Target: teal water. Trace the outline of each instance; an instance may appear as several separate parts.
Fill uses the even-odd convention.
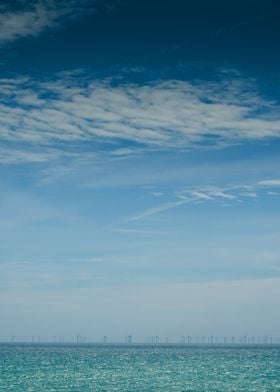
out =
[[[108,346],[86,345],[81,346],[69,345],[54,345],[0,344],[0,391],[31,392],[50,391],[92,391],[96,392],[103,391],[137,392],[206,391],[226,392],[235,391],[280,391],[280,346],[225,347],[189,346]]]

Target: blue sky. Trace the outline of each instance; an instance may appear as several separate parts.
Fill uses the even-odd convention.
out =
[[[276,1],[248,0],[244,1],[147,1],[33,0],[1,3],[0,12],[0,206],[0,304],[4,321],[0,330],[0,339],[10,339],[11,334],[22,340],[40,334],[46,339],[59,334],[73,340],[77,333],[98,341],[105,334],[118,341],[130,332],[139,340],[148,335],[158,334],[175,338],[184,334],[248,334],[276,336],[280,325],[278,312],[280,293],[279,234],[280,159],[279,66],[278,40],[280,32],[277,17],[279,6]]]

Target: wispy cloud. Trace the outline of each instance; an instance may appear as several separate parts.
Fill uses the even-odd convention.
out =
[[[67,153],[71,154],[88,151],[89,142],[91,142],[91,151],[102,151],[101,144],[107,143],[106,154],[119,158],[129,156],[144,148],[163,150],[218,146],[220,148],[227,145],[269,138],[278,138],[280,134],[280,120],[278,103],[264,98],[257,89],[253,81],[245,81],[240,78],[226,79],[214,82],[158,81],[144,85],[130,84],[113,84],[109,81],[91,80],[70,74],[53,80],[36,80],[26,77],[20,77],[13,79],[0,79],[0,85],[2,96],[0,102],[0,137],[4,146],[1,151],[0,160],[10,162],[9,153],[13,150],[14,160],[38,161],[47,160],[48,153],[52,160],[54,152],[63,154]],[[36,154],[31,148],[36,145]],[[43,152],[39,155],[40,147]]]
[[[8,43],[24,37],[35,37],[42,33],[43,31],[57,27],[66,20],[77,18],[82,14],[94,12],[95,11],[94,4],[97,1],[89,0],[33,0],[29,1],[20,1],[16,2],[4,1],[0,7],[0,45]]]
[[[166,194],[161,190],[160,194],[165,197],[171,199],[171,201],[161,203],[155,206],[130,217],[122,223],[126,223],[143,220],[152,216],[175,208],[187,204],[191,204],[199,202],[218,202],[222,203],[229,202],[239,202],[245,200],[245,198],[251,198],[255,199],[262,195],[262,189],[264,186],[268,188],[280,187],[280,179],[275,179],[273,180],[263,180],[250,184],[246,184],[222,186],[211,186],[189,187],[183,188]],[[266,191],[264,195],[278,195],[276,192]]]
[[[163,203],[153,208],[151,208],[143,212],[133,216],[126,220],[125,223],[141,220],[145,218],[147,218],[151,216],[177,207],[190,202],[190,200],[186,199],[187,200],[182,200],[165,203]]]
[[[258,183],[258,185],[268,187],[280,187],[280,179],[276,178],[277,179],[271,179],[263,180]]]

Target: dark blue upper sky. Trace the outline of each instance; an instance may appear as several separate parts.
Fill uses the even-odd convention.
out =
[[[55,72],[67,69],[85,67],[102,75],[111,74],[123,68],[142,66],[159,73],[160,78],[164,72],[166,77],[174,76],[179,65],[186,65],[178,71],[180,78],[188,78],[191,73],[199,76],[210,73],[217,67],[231,67],[238,68],[250,75],[260,75],[269,81],[271,74],[279,83],[278,74],[280,55],[278,49],[280,30],[278,17],[280,9],[279,2],[271,0],[222,1],[218,0],[208,1],[197,0],[136,1],[124,0],[120,1],[87,1],[85,5],[86,11],[76,18],[62,18],[59,26],[40,31],[37,37],[24,36],[1,47],[2,69],[17,72]],[[89,12],[93,6],[97,11]]]

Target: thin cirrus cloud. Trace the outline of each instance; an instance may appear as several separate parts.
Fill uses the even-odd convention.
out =
[[[280,187],[280,179],[276,178],[274,179],[260,180],[260,181],[250,184],[229,185],[224,187],[216,186],[208,186],[188,188],[177,190],[171,194],[165,194],[161,191],[161,196],[166,196],[173,199],[170,201],[160,203],[153,207],[132,216],[120,223],[122,224],[144,220],[150,217],[187,204],[211,202],[227,203],[240,202],[244,201],[246,199],[256,199],[260,196],[266,195],[271,196],[279,193],[268,190]],[[155,198],[159,198],[156,196],[152,193]]]
[[[33,0],[29,1],[12,2],[6,1],[0,5],[0,45],[6,44],[14,41],[20,38],[29,37],[35,37],[45,31],[45,30],[55,28],[65,21],[71,19],[76,18],[86,13],[95,12],[94,3],[97,3],[92,0],[46,0],[36,1]]]
[[[263,180],[259,182],[259,185],[266,187],[280,187],[280,179],[269,179],[267,180]]]
[[[37,80],[27,77],[20,77],[13,79],[0,79],[0,85],[2,96],[0,102],[0,136],[2,143],[0,162],[10,164],[11,148],[14,162],[18,161],[46,161],[67,154],[80,154],[83,147],[91,146],[91,152],[100,150],[101,143],[108,143],[107,153],[125,156],[144,147],[162,150],[169,150],[202,147],[221,147],[233,144],[268,138],[280,138],[280,118],[277,102],[264,98],[258,90],[253,81],[246,81],[241,78],[229,78],[217,81],[199,83],[175,80],[159,81],[142,85],[125,83],[116,85],[108,81],[86,79],[74,73],[73,77],[63,77],[52,80]]]

